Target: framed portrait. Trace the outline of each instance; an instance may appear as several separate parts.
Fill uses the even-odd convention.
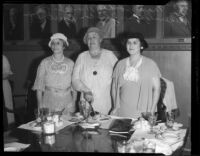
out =
[[[4,38],[6,41],[19,40],[23,40],[24,38],[24,20],[23,5],[21,4],[4,4],[3,7],[3,22],[4,34]]]
[[[51,17],[50,10],[51,12],[50,5],[51,4],[46,5],[42,4],[31,4],[30,7],[30,13],[31,15],[29,19],[30,35],[30,39],[49,39],[51,35]]]
[[[97,27],[101,30],[103,34],[103,38],[114,38],[116,35],[116,19],[115,15],[116,9],[115,5],[107,5],[109,4],[101,5],[95,5],[87,4],[89,5],[82,4],[84,5],[77,6],[76,11],[77,9],[77,21],[80,21],[78,28],[79,34],[84,34],[89,27]]]
[[[69,4],[58,4],[57,21],[57,25],[58,31],[59,33],[63,33],[69,39],[75,39],[77,36],[77,27],[79,23],[77,23],[77,7],[78,9],[77,5]]]
[[[145,38],[155,38],[156,34],[156,18],[157,14],[156,5],[124,5],[124,32],[139,32],[143,34]]]
[[[167,38],[191,38],[191,4],[189,1],[185,0],[178,0],[180,1],[173,2],[169,2],[164,8],[164,37]]]

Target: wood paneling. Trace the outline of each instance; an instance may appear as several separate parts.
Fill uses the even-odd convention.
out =
[[[179,107],[180,112],[180,116],[176,119],[187,126],[188,124],[188,118],[191,113],[191,51],[144,51],[144,55],[149,57],[153,59],[158,65],[162,74],[162,76],[172,81],[173,81],[175,89],[176,98],[178,107]]]

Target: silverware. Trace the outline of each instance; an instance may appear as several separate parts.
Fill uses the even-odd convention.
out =
[[[110,133],[110,135],[122,137],[127,138],[127,136],[119,134],[114,133]]]

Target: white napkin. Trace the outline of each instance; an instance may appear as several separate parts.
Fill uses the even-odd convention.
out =
[[[4,144],[4,151],[7,152],[11,152],[12,151],[13,152],[20,151],[30,146],[30,144],[25,144],[17,142],[14,142],[10,143]]]
[[[151,133],[149,133],[146,131],[141,131],[140,129],[136,129],[135,132],[134,132],[129,140],[129,141],[134,140],[141,140],[143,138],[150,139],[154,139],[155,138],[155,134]]]
[[[148,139],[148,140],[153,142],[156,143],[156,148],[155,153],[161,153],[167,155],[171,155],[172,154],[172,150],[170,146],[168,144],[164,143],[160,140],[156,139]]]

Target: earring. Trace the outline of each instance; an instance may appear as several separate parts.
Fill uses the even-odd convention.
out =
[[[140,48],[143,49],[143,47]]]

